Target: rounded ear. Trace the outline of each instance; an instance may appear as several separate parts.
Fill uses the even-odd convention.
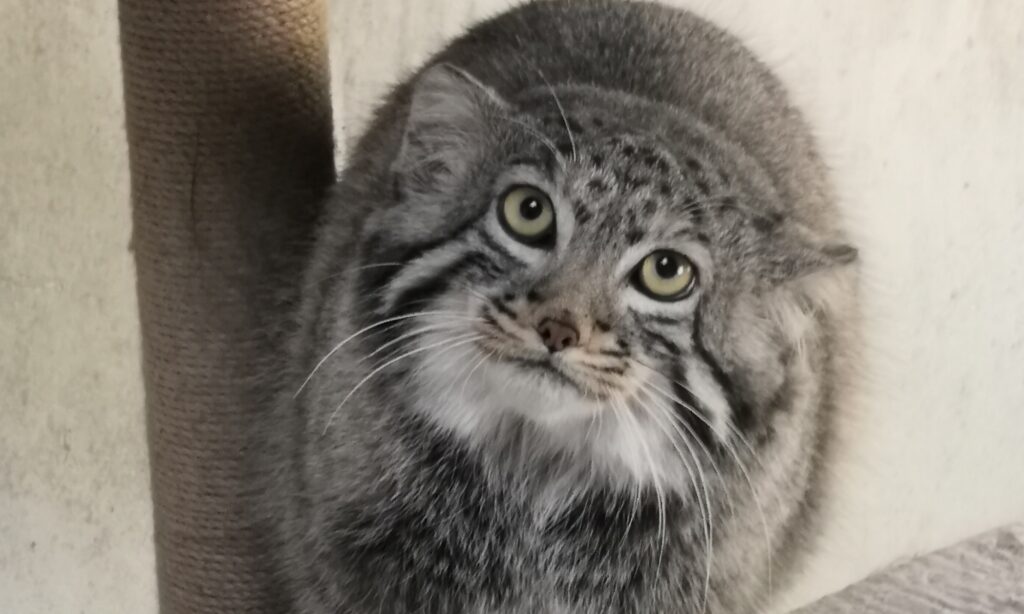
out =
[[[804,224],[777,212],[764,212],[745,206],[731,203],[722,207],[726,215],[737,216],[737,220],[729,226],[732,232],[738,232],[740,237],[734,237],[728,243],[745,252],[744,261],[751,262],[752,271],[760,281],[769,285],[777,285],[832,268],[845,266],[855,263],[858,258],[857,248],[842,242],[829,240]]]
[[[492,133],[492,118],[508,107],[498,94],[461,69],[449,64],[439,64],[426,68],[415,81],[401,148],[392,168],[401,197],[444,193],[458,185],[468,172],[474,160],[489,143]]]
[[[854,264],[858,258],[858,250],[849,244],[824,240],[818,234],[799,222],[789,221],[782,224],[764,237],[768,245],[765,272],[769,279],[776,283],[782,283],[824,270]]]

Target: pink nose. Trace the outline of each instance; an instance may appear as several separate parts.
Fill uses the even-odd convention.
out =
[[[578,345],[579,341],[579,333],[573,326],[567,323],[550,319],[545,319],[537,326],[537,330],[543,342],[550,352],[558,352]]]

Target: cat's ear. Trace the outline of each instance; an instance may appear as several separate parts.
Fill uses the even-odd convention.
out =
[[[802,279],[812,274],[853,265],[858,259],[858,252],[856,248],[843,242],[828,240],[802,223],[790,220],[768,231],[765,237],[768,246],[765,261],[761,263],[765,273],[771,282],[780,283]]]
[[[777,212],[767,213],[732,204],[724,208],[741,219],[740,226],[746,230],[739,235],[745,238],[735,242],[734,248],[746,251],[748,256],[744,260],[750,262],[756,276],[763,282],[773,285],[799,280],[812,274],[853,265],[858,259],[857,249],[841,241],[833,240],[797,220]]]
[[[494,117],[508,107],[499,95],[466,72],[450,64],[437,64],[421,73],[414,83],[410,107],[400,151],[392,168],[400,195],[446,193],[465,179],[474,161],[489,144]]]

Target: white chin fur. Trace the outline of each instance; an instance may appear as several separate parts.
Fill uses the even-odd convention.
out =
[[[522,448],[521,461],[548,459],[555,453],[570,460],[569,472],[595,479],[604,478],[620,486],[630,487],[652,485],[658,489],[686,491],[695,461],[685,443],[671,437],[667,413],[654,417],[647,411],[629,411],[623,403],[584,398],[573,387],[495,358],[474,343],[467,343],[454,348],[424,352],[414,372],[414,385],[418,388],[416,408],[435,424],[461,438],[474,448],[495,449],[514,443]],[[501,441],[511,431],[503,426],[521,419],[532,425],[530,436],[521,441]],[[419,342],[421,347],[443,342],[444,336],[425,335]]]

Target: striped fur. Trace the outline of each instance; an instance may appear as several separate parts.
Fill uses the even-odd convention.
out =
[[[808,508],[830,413],[842,389],[842,349],[852,311],[855,252],[843,244],[820,164],[802,123],[772,76],[730,37],[688,13],[645,4],[599,1],[530,3],[471,31],[391,96],[357,149],[321,228],[278,401],[255,449],[268,480],[266,516],[279,540],[278,564],[298,613],[755,612],[765,601],[774,563],[775,579],[793,560],[801,520]],[[655,250],[672,250],[687,257],[697,272],[695,291],[673,302],[653,299],[635,287],[636,267]],[[550,244],[523,243],[500,219],[503,195],[526,184],[549,198],[555,220]],[[572,332],[571,347],[551,351],[543,335],[547,321]]]

